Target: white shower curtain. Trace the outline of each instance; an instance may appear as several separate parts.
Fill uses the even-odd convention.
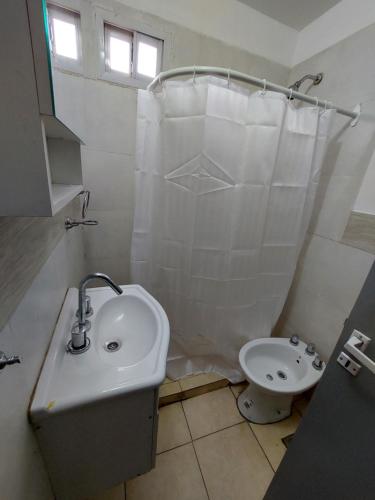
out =
[[[164,83],[160,93],[139,90],[138,99],[136,197],[131,263],[132,281],[142,285],[157,298],[165,309],[171,324],[172,346],[166,371],[171,378],[178,378],[191,373],[215,371],[234,382],[244,379],[238,361],[239,350],[248,340],[270,335],[285,302],[310,217],[320,170],[334,110],[321,111],[316,107],[297,107],[280,93],[258,91],[253,93],[225,80],[212,77],[202,77],[187,81],[169,81]]]

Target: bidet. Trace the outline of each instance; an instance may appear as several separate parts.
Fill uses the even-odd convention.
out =
[[[294,395],[301,393],[315,385],[319,381],[326,365],[315,351],[315,346],[311,343],[307,345],[295,335],[291,339],[279,338],[263,338],[254,340],[247,343],[242,347],[239,356],[240,365],[250,385],[238,398],[237,403],[241,414],[251,422],[263,424],[282,420],[290,416],[293,399]]]

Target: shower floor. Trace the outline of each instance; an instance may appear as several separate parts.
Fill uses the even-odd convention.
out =
[[[267,425],[258,425],[246,422],[237,410],[236,398],[247,384],[240,384],[222,388],[166,405],[159,409],[159,423],[156,464],[155,469],[107,492],[104,496],[95,497],[96,500],[166,500],[261,500],[286,450],[282,439],[295,432],[308,403],[306,399],[296,400],[291,417],[281,422]],[[167,381],[167,385],[174,383]]]

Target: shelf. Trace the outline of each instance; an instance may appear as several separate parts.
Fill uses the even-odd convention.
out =
[[[79,144],[84,144],[82,140],[74,133],[62,122],[55,116],[41,115],[44,124],[46,137],[48,138],[61,139],[73,141]]]
[[[55,214],[65,206],[83,190],[83,185],[72,185],[52,183],[51,187],[52,214]]]

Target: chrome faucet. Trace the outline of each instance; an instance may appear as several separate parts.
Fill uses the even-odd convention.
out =
[[[86,287],[89,282],[96,279],[102,279],[113,289],[116,294],[120,295],[124,292],[120,287],[113,282],[109,276],[101,273],[92,273],[83,278],[79,284],[78,301],[78,312],[77,310],[78,321],[73,326],[71,332],[71,339],[67,345],[67,350],[73,354],[78,354],[87,351],[90,345],[90,341],[87,334],[91,327],[90,321],[86,319],[86,311],[91,309],[90,302],[86,294]]]

